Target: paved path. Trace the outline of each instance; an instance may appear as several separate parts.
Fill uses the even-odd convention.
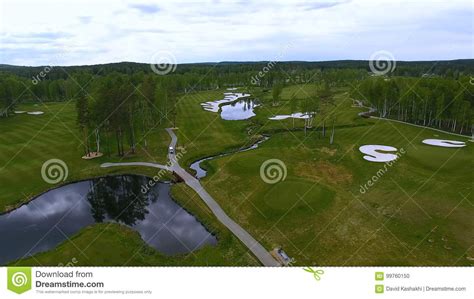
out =
[[[159,168],[169,170],[174,172],[183,179],[186,184],[198,193],[198,194],[210,209],[219,221],[229,229],[257,258],[264,266],[281,266],[262,245],[256,240],[244,229],[230,218],[212,197],[203,187],[197,179],[182,168],[176,160],[176,156],[174,152],[173,154],[168,154],[169,161],[173,162],[166,166],[160,164],[144,162],[109,163],[102,164],[101,167],[123,166],[143,166]],[[168,128],[167,131],[171,137],[171,141],[170,146],[176,149],[177,137],[172,129]]]
[[[175,161],[172,164],[171,169],[181,177],[189,187],[196,191],[220,222],[226,226],[238,239],[248,247],[264,266],[281,266],[262,245],[257,241],[244,229],[230,218],[206,190],[205,190],[197,179],[182,168],[176,160],[175,154],[169,154],[168,157],[170,161]],[[172,138],[170,146],[176,149],[177,137],[172,129],[168,128],[167,131]]]

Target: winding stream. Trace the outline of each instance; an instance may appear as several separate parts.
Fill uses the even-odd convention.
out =
[[[237,150],[216,155],[204,158],[201,159],[194,162],[190,165],[190,169],[193,169],[196,173],[196,178],[200,179],[206,176],[207,175],[207,171],[200,166],[202,162],[222,157],[241,152],[243,152],[258,148],[258,146],[262,143],[266,141],[271,137],[269,136],[262,136],[264,137],[251,145],[247,147],[241,148]]]

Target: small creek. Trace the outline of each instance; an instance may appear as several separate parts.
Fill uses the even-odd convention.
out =
[[[196,178],[200,179],[206,176],[207,175],[207,171],[200,166],[202,162],[222,157],[241,152],[243,152],[255,149],[259,147],[259,145],[266,141],[271,137],[269,136],[264,136],[264,137],[251,145],[250,146],[241,148],[237,150],[212,156],[201,159],[194,162],[190,165],[190,168],[194,170],[196,173]]]

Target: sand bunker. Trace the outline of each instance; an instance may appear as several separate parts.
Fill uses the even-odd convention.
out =
[[[204,110],[212,112],[218,112],[221,104],[232,102],[238,100],[238,99],[250,96],[250,94],[238,93],[226,93],[228,92],[224,93],[224,99],[215,101],[206,102],[201,104]]]
[[[305,113],[292,113],[294,114],[286,115],[277,115],[268,119],[273,120],[281,120],[290,118],[303,119],[307,119],[311,117],[309,114]]]
[[[15,114],[25,114],[25,113],[29,115],[40,115],[45,113],[42,111],[29,111],[31,112],[23,111],[14,111]]]
[[[431,139],[430,139],[426,139],[421,142],[428,145],[443,147],[446,147],[457,148],[466,146],[465,142],[452,140]]]
[[[398,156],[395,154],[381,153],[377,151],[381,151],[392,152],[397,151],[397,148],[391,146],[379,145],[364,145],[358,148],[362,153],[366,154],[363,158],[368,161],[375,162],[387,162],[395,160]]]

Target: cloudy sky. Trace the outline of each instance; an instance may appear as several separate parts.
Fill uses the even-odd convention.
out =
[[[432,60],[466,58],[474,58],[474,3],[470,0],[346,0],[292,0],[227,1],[209,0],[166,1],[116,0],[0,0],[0,63],[20,65],[64,65],[93,64],[124,61],[153,62],[167,56],[179,63],[192,62],[226,61],[293,60],[317,61],[343,59],[369,59],[374,52],[381,50],[389,51],[398,60]]]

